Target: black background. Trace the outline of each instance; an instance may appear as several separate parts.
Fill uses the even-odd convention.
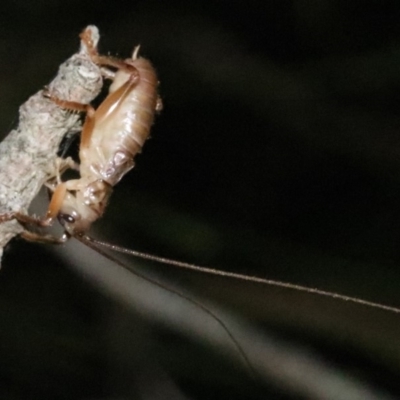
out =
[[[294,0],[256,1],[131,1],[54,1],[2,2],[0,22],[1,130],[5,135],[16,122],[18,106],[53,78],[58,65],[78,49],[78,34],[89,22],[98,26],[101,33],[100,51],[125,58],[139,42],[142,55],[152,60],[158,72],[164,106],[134,170],[116,188],[106,215],[95,226],[92,235],[133,248],[204,265],[312,286],[399,306],[400,146],[400,4],[395,1]],[[128,311],[116,311],[119,307],[62,264],[47,247],[14,241],[6,252],[0,277],[0,393],[3,399],[70,398],[81,399],[130,397],[108,377],[116,361],[110,361],[104,349],[105,337],[117,337],[114,324],[104,324],[104,315],[117,314],[116,321],[134,318]],[[222,280],[191,274],[179,274],[171,268],[170,274],[190,289],[214,300],[296,344],[312,349],[337,367],[396,395],[400,395],[399,319],[397,315],[281,290]],[[224,367],[213,369],[213,358],[154,326],[155,338],[147,351],[158,356],[173,381],[191,398],[254,398],[291,399],[285,388],[257,389]]]

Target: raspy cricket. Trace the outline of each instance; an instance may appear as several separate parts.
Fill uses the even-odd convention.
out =
[[[48,228],[57,217],[66,231],[60,238],[47,234],[33,232],[27,229],[19,234],[26,240],[47,243],[62,244],[72,236],[106,256],[98,247],[103,243],[95,241],[85,234],[89,230],[92,223],[102,216],[114,185],[134,166],[133,158],[141,149],[149,135],[155,112],[161,110],[162,102],[157,92],[158,80],[154,69],[148,60],[138,57],[139,46],[135,48],[131,59],[123,60],[98,55],[97,50],[92,39],[92,27],[88,27],[80,36],[93,62],[98,65],[118,68],[116,73],[108,69],[102,71],[105,77],[114,81],[109,89],[109,94],[96,111],[89,105],[60,99],[47,90],[42,94],[61,108],[72,111],[81,111],[87,113],[81,136],[80,153],[80,165],[76,167],[72,159],[59,159],[56,165],[60,168],[55,171],[55,178],[48,181],[47,185],[53,192],[47,215],[43,218],[37,218],[18,212],[7,213],[0,216],[0,222],[6,222],[15,219],[26,227],[30,224]],[[237,348],[251,369],[251,365],[241,348],[222,320],[204,306],[179,293],[174,293],[199,307],[217,321],[226,332]],[[81,178],[62,182],[60,177],[66,168],[79,169]],[[158,261],[170,263],[165,259],[157,258]],[[168,288],[152,280],[153,284]]]
[[[59,159],[56,165],[59,169],[54,172],[54,176],[47,183],[53,192],[47,215],[42,218],[33,217],[18,211],[0,215],[0,223],[15,219],[25,226],[30,224],[46,227],[54,223],[56,217],[65,228],[65,234],[60,238],[24,230],[20,235],[27,240],[52,243],[62,243],[72,236],[83,239],[87,243],[111,248],[113,250],[202,272],[308,292],[358,303],[400,313],[400,309],[321,290],[288,283],[215,270],[130,250],[95,240],[85,235],[93,222],[103,215],[114,185],[134,166],[134,158],[140,151],[149,135],[154,118],[154,114],[162,109],[162,102],[157,90],[158,80],[156,73],[150,62],[138,56],[139,46],[134,49],[132,58],[125,60],[99,55],[96,47],[97,41],[93,40],[93,27],[89,26],[81,33],[80,37],[90,58],[96,66],[117,68],[116,72],[102,67],[101,72],[104,77],[113,81],[107,97],[95,111],[91,105],[62,99],[52,92],[50,87],[41,94],[63,110],[87,113],[81,136],[80,154],[80,165],[76,167],[71,159]],[[78,169],[82,178],[61,182],[60,178],[61,172],[68,168]]]
[[[148,60],[138,57],[139,46],[135,48],[132,58],[124,61],[99,55],[93,42],[91,28],[87,28],[81,35],[81,39],[88,49],[92,61],[99,66],[110,66],[118,69],[115,74],[110,70],[102,70],[106,77],[114,81],[109,90],[109,94],[96,111],[89,105],[64,100],[59,98],[48,89],[42,94],[63,109],[73,111],[83,111],[87,113],[81,136],[80,155],[80,179],[60,182],[60,171],[56,171],[56,184],[54,185],[52,198],[45,218],[34,218],[18,212],[6,214],[0,217],[2,222],[15,219],[24,224],[32,223],[41,226],[50,226],[57,217],[65,228],[66,234],[60,239],[45,235],[36,234],[26,230],[20,234],[28,240],[50,242],[64,242],[70,236],[80,235],[88,231],[92,223],[103,214],[113,187],[134,165],[133,159],[141,149],[150,132],[155,112],[161,110],[162,104],[157,92],[158,80],[154,69]],[[61,170],[74,165],[71,159],[59,161]]]
[[[66,231],[60,239],[47,234],[35,233],[25,229],[20,235],[24,238],[31,241],[59,244],[63,243],[71,237],[75,237],[93,246],[103,246],[119,252],[200,272],[307,292],[357,303],[390,311],[400,314],[400,309],[348,296],[299,285],[217,270],[126,249],[94,239],[86,235],[93,223],[103,215],[113,188],[134,165],[134,158],[141,150],[150,133],[155,113],[162,110],[162,101],[158,93],[158,80],[155,70],[149,61],[138,56],[139,46],[135,47],[131,58],[125,60],[99,55],[93,37],[91,25],[81,33],[80,37],[93,63],[100,66],[104,77],[113,81],[109,89],[109,94],[96,111],[91,105],[68,100],[61,99],[48,88],[41,94],[64,110],[75,112],[87,112],[81,135],[80,155],[80,163],[78,167],[71,159],[59,159],[56,165],[59,169],[54,172],[54,176],[46,184],[53,192],[46,216],[42,218],[33,217],[17,211],[0,215],[0,222],[6,222],[15,219],[25,226],[30,224],[46,227],[52,225],[57,217]],[[79,169],[80,178],[62,182],[59,176],[68,168]],[[104,67],[116,68],[116,73],[109,69]]]
[[[94,222],[103,215],[113,188],[134,165],[134,158],[140,151],[149,135],[155,114],[161,109],[161,101],[157,90],[158,80],[155,70],[149,61],[139,56],[139,47],[135,48],[132,57],[126,60],[99,55],[93,39],[92,28],[87,28],[81,35],[82,42],[92,63],[98,67],[103,77],[113,81],[107,97],[96,110],[89,104],[71,99],[62,98],[50,87],[44,90],[41,94],[44,99],[53,104],[68,115],[77,115],[73,112],[87,112],[82,131],[80,150],[80,164],[76,165],[71,159],[59,160],[52,167],[54,172],[49,174],[49,179],[43,183],[52,190],[52,196],[46,217],[38,218],[27,215],[23,209],[1,214],[0,219],[3,223],[16,220],[25,228],[20,235],[27,240],[52,243],[64,243],[69,237],[74,237],[98,251],[101,246],[147,259],[210,274],[317,294],[399,313],[400,309],[348,296],[294,284],[212,269],[133,251],[92,239],[87,233]],[[66,230],[62,237],[55,237],[46,233],[38,233],[30,230],[31,224],[44,228],[52,225],[56,218]],[[62,181],[62,175],[68,169],[79,170],[80,178]],[[211,312],[200,306],[218,321],[237,346],[237,343],[222,321]]]

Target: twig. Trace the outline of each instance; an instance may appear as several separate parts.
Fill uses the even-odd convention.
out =
[[[44,91],[40,90],[19,108],[19,124],[17,128],[11,131],[0,145],[0,214],[16,211],[26,213],[30,204],[46,181],[54,175],[58,148],[64,136],[79,131],[81,127],[80,116],[62,109],[52,101],[42,95]],[[91,61],[86,46],[81,42],[80,50],[60,66],[57,76],[48,86],[49,92],[61,99],[87,104],[91,102],[100,92],[103,82],[100,68]],[[0,260],[5,246],[12,238],[22,232],[23,228],[17,221],[13,220],[0,224]],[[100,36],[96,26],[88,26],[94,44],[96,47]]]

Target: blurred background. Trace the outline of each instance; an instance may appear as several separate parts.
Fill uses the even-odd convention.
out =
[[[0,99],[0,131],[3,138],[18,121],[18,106],[52,79],[59,65],[79,48],[78,33],[89,23],[100,27],[100,52],[126,58],[136,44],[141,44],[141,55],[150,59],[158,71],[164,106],[134,170],[116,187],[105,217],[92,228],[91,236],[139,250],[215,268],[316,287],[400,307],[399,199],[400,193],[400,4],[396,1],[293,0],[235,1],[147,1],[79,2],[74,0],[29,2],[20,0],[2,2],[0,21]],[[245,330],[236,337],[257,373],[254,380],[231,342],[234,355],[219,351],[219,345],[192,330],[180,331],[179,324],[144,310],[118,288],[119,277],[126,283],[131,279],[114,264],[101,270],[101,260],[88,250],[45,246],[14,240],[6,250],[0,275],[0,393],[2,399],[315,399],[347,399],[400,398],[400,315],[293,291],[196,274],[141,262],[140,271],[169,284],[198,299]],[[252,356],[250,331],[257,333],[271,352],[263,367]],[[95,278],[98,265],[100,271],[113,271],[113,279]],[[168,315],[168,300],[156,303],[161,315]],[[200,326],[212,323],[200,309],[191,314],[201,315]],[[315,377],[315,366],[327,379]],[[184,304],[185,300],[171,295],[172,301]],[[289,365],[282,361],[286,356],[296,361]]]

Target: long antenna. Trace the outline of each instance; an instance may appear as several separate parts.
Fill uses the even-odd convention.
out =
[[[108,244],[104,245],[102,242],[85,235],[76,235],[75,238],[104,257],[121,267],[128,270],[140,278],[149,282],[154,285],[159,287],[162,289],[172,293],[199,308],[205,313],[214,319],[226,333],[234,345],[244,362],[254,380],[256,377],[256,373],[254,368],[248,357],[238,341],[230,331],[228,327],[221,318],[216,315],[216,314],[201,303],[178,291],[139,272],[130,265],[126,264],[102,250],[100,246],[108,248],[112,248],[113,245]],[[137,256],[140,258],[146,258],[144,257]]]
[[[207,267],[203,267],[196,265],[150,254],[129,249],[92,238],[86,235],[83,235],[77,239],[91,247],[98,249],[98,245],[121,253],[126,254],[143,259],[169,265],[202,273],[213,275],[272,286],[309,293],[353,303],[378,309],[398,314],[400,314],[400,308],[379,303],[365,300],[355,297],[296,284],[270,279],[261,278],[256,276],[250,276],[238,273],[223,271]],[[194,303],[194,301],[181,294],[175,293]],[[212,315],[212,313],[199,304],[203,310]],[[224,324],[218,318],[213,315],[225,329]],[[228,333],[232,340],[236,343],[231,334]],[[158,286],[163,286],[157,283]]]

